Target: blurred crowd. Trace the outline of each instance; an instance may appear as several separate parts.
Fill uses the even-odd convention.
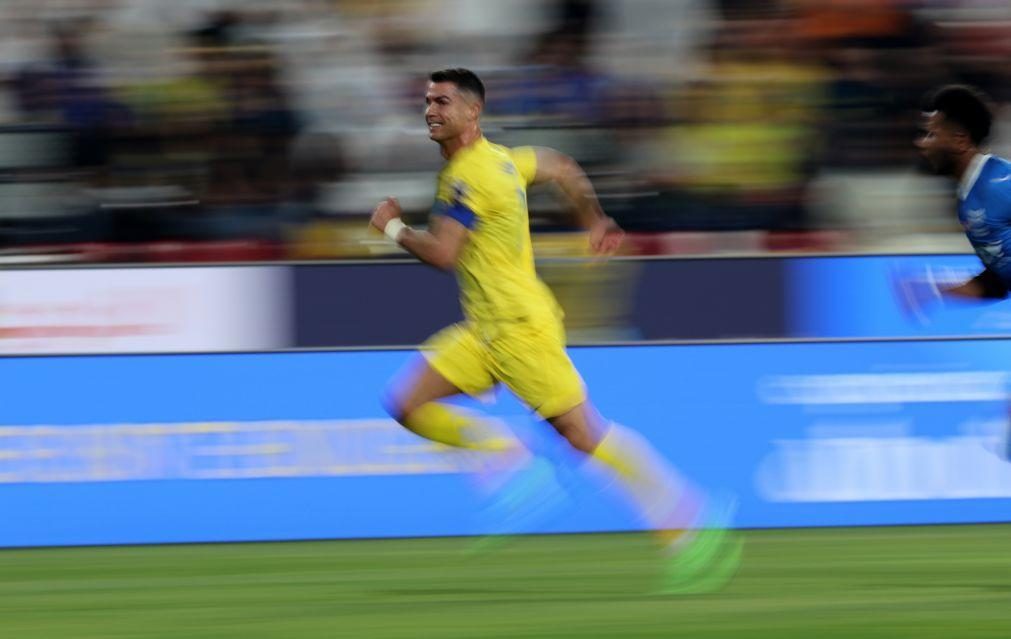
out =
[[[366,229],[367,213],[385,195],[399,195],[411,222],[424,224],[441,158],[422,125],[422,97],[429,70],[450,66],[468,66],[483,76],[489,92],[484,131],[496,143],[553,145],[586,166],[608,211],[630,232],[632,252],[787,249],[910,250],[958,246],[948,184],[917,172],[913,146],[920,100],[931,87],[948,82],[969,82],[989,92],[1000,110],[995,151],[1007,151],[1011,112],[1011,3],[1000,0],[312,0],[4,0],[0,13],[0,255],[72,255],[82,259],[304,259],[385,254],[394,249]],[[531,196],[532,224],[544,246],[561,243],[573,222],[551,192]]]

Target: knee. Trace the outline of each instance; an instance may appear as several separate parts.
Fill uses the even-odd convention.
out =
[[[580,425],[567,425],[560,427],[556,427],[557,431],[569,444],[573,448],[585,454],[592,454],[599,443],[599,439],[590,428]]]
[[[595,451],[603,436],[602,420],[591,407],[582,405],[554,419],[548,420],[559,434],[575,449],[586,454],[591,454]]]
[[[381,403],[388,415],[400,424],[406,426],[407,417],[413,409],[409,407],[403,399],[398,397],[392,390],[387,390],[380,399]]]
[[[566,437],[572,447],[581,452],[590,455],[595,451],[599,443],[599,439],[595,437],[592,433],[583,431],[571,437]]]

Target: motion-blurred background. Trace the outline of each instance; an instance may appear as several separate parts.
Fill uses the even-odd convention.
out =
[[[485,130],[490,139],[507,145],[536,144],[558,147],[585,164],[609,212],[632,233],[627,251],[634,254],[835,250],[839,251],[965,250],[953,218],[949,184],[917,173],[913,146],[920,98],[930,87],[950,81],[970,82],[989,92],[1000,107],[1000,120],[1011,119],[1011,6],[1000,0],[404,0],[4,0],[0,9],[0,256],[10,261],[215,261],[360,257],[394,252],[365,230],[366,215],[381,197],[398,195],[416,224],[425,220],[441,158],[422,127],[422,97],[428,71],[450,65],[475,69],[489,86]],[[578,250],[562,234],[572,223],[547,192],[530,200],[539,245],[562,252]],[[995,152],[1009,150],[1011,126],[998,123]]]
[[[1009,636],[1009,519],[1011,476],[1007,455],[1011,304],[941,306],[900,294],[921,279],[956,282],[981,268],[955,219],[953,183],[918,172],[913,146],[922,94],[942,83],[967,81],[989,92],[1000,109],[993,151],[1011,151],[1011,3],[990,0],[0,0],[0,637],[24,639],[372,637],[382,639],[509,637],[955,638]],[[530,198],[537,266],[565,309],[571,355],[603,414],[638,431],[702,490],[735,499],[746,548],[741,573],[722,594],[682,599],[656,597],[659,559],[643,535],[641,523],[588,464],[574,463],[545,426],[505,391],[463,403],[508,425],[560,471],[512,516],[495,513],[474,489],[475,457],[418,439],[386,416],[379,397],[428,335],[461,318],[455,283],[367,229],[368,213],[382,197],[398,195],[412,224],[424,224],[442,159],[422,124],[423,93],[430,70],[453,66],[474,68],[489,86],[484,130],[494,142],[556,146],[586,166],[607,210],[629,231],[625,256],[605,263],[581,259],[586,241],[549,191]],[[462,536],[527,533],[496,553],[476,556]]]

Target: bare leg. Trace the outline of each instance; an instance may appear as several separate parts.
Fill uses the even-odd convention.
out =
[[[504,452],[521,449],[521,444],[509,430],[478,415],[437,401],[444,398],[459,395],[462,391],[446,379],[426,361],[422,361],[405,383],[392,388],[388,391],[387,409],[393,418],[412,432],[427,439],[450,446],[488,452]]]
[[[605,425],[598,413],[587,401],[566,413],[548,420],[561,435],[576,449],[585,453],[611,471],[650,528],[654,531],[667,558],[660,591],[669,594],[705,593],[719,590],[734,576],[740,561],[741,540],[725,530],[729,515],[718,511],[702,514],[700,498],[649,443],[634,431],[613,423]]]
[[[618,481],[636,509],[651,529],[655,531],[666,546],[681,537],[681,532],[695,524],[699,504],[696,496],[692,496],[687,484],[661,455],[639,434],[618,424],[607,424],[588,400],[563,414],[548,420],[556,430],[572,446],[609,470]]]

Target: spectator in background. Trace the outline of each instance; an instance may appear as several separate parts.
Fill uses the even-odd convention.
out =
[[[231,152],[241,154],[248,162],[252,180],[270,207],[278,207],[286,188],[291,143],[300,126],[298,117],[289,106],[287,97],[278,81],[276,58],[270,50],[259,46],[237,48],[233,53],[234,65],[229,84],[229,100],[231,108],[230,129],[227,138]],[[276,230],[270,234],[276,237]]]
[[[55,55],[53,77],[56,105],[63,123],[69,127],[73,134],[72,162],[75,167],[102,170],[109,161],[115,137],[124,129],[130,125],[131,113],[123,104],[116,100],[104,84],[104,75],[84,49],[85,36],[91,27],[88,20],[75,20],[54,25],[53,32]]]
[[[627,227],[642,230],[711,230],[803,228],[803,196],[816,143],[817,120],[825,85],[825,71],[808,61],[792,36],[792,22],[780,17],[774,24],[770,19],[730,21],[723,25],[710,46],[710,64],[695,82],[675,93],[672,104],[673,122],[648,144],[639,160],[646,188],[658,194],[641,198],[628,220],[621,220]]]
[[[415,124],[417,70],[457,59],[481,69],[495,98],[488,120],[494,140],[515,146],[541,139],[577,158],[591,171],[612,212],[632,229],[644,231],[844,227],[868,247],[881,237],[912,238],[908,228],[947,229],[948,216],[935,191],[907,172],[910,113],[925,87],[956,80],[981,85],[1000,103],[1011,101],[1009,7],[991,0],[551,0],[488,3],[475,0],[340,0],[169,2],[154,0],[5,0],[0,6],[3,52],[0,65],[8,90],[7,123],[59,127],[60,141],[33,139],[29,146],[45,157],[46,169],[9,173],[9,215],[26,208],[77,209],[99,203],[117,221],[107,233],[31,234],[35,238],[135,240],[228,238],[248,234],[276,239],[289,216],[273,212],[278,203],[307,197],[301,181],[288,183],[290,147],[300,137],[337,136],[345,169],[334,189],[319,184],[316,214],[360,214],[395,185],[410,213],[418,216],[431,198],[423,174],[438,163]],[[557,214],[534,192],[530,205],[535,228],[557,230]],[[0,143],[5,158],[26,158],[13,134]],[[854,192],[873,190],[882,208],[871,215]],[[65,193],[56,204],[41,191]],[[84,185],[89,196],[72,195]]]
[[[220,94],[222,110],[210,124],[206,139],[195,141],[207,158],[208,172],[203,195],[203,211],[186,222],[186,234],[197,239],[253,238],[274,241],[281,240],[282,224],[280,208],[286,188],[290,143],[299,130],[299,122],[277,77],[278,65],[274,51],[256,42],[246,42],[240,38],[244,16],[233,12],[219,12],[210,15],[207,23],[192,33],[193,47],[192,53],[199,63],[197,77],[203,79]]]
[[[585,50],[582,37],[578,32],[560,29],[545,34],[539,37],[528,57],[515,71],[511,71],[504,81],[500,81],[498,87],[502,94],[502,103],[493,111],[493,115],[519,116],[531,122],[551,122],[569,125],[578,124],[601,124],[605,113],[608,79],[590,68],[583,56]]]
[[[926,89],[936,82],[940,70],[935,50],[930,45],[932,35],[925,25],[901,2],[890,0],[833,0],[829,2],[794,1],[797,13],[796,22],[799,35],[810,51],[821,59],[831,72],[826,105],[824,153],[819,162],[825,167],[874,167],[904,165],[908,164],[909,115]]]
[[[48,24],[48,30],[50,51],[48,60],[32,63],[23,68],[15,81],[22,115],[25,120],[39,121],[40,116],[49,123],[65,127],[72,136],[71,164],[77,168],[91,168],[103,165],[108,161],[112,139],[117,131],[129,125],[131,116],[129,110],[114,97],[105,85],[104,72],[86,50],[85,41],[93,26],[90,20],[83,18]]]
[[[978,0],[950,0],[937,3],[942,6],[950,5],[940,17],[936,29],[944,56],[958,80],[977,86],[988,93],[998,103],[1011,102],[1011,85],[1008,81],[1008,62],[1011,58],[1011,4],[998,2],[985,2]]]
[[[541,34],[533,38],[531,46],[518,66],[504,74],[497,84],[498,103],[491,115],[519,116],[529,121],[550,122],[565,124],[601,124],[605,111],[605,101],[610,79],[594,69],[588,57],[600,8],[595,0],[557,0],[549,4],[548,25]]]
[[[107,90],[105,72],[89,53],[85,43],[94,25],[89,18],[47,22],[25,20],[25,29],[37,28],[45,37],[39,59],[27,60],[10,80],[22,121],[33,125],[20,131],[8,130],[2,142],[7,176],[0,194],[1,224],[8,227],[6,244],[46,244],[102,240],[110,234],[107,217],[85,193],[87,188],[102,185],[115,138],[130,123],[130,112]]]
[[[817,163],[817,174],[809,193],[809,209],[819,227],[844,228],[865,247],[889,238],[891,229],[935,230],[949,227],[943,209],[920,197],[931,190],[930,178],[914,174],[908,142],[916,133],[912,127],[919,98],[929,86],[947,80],[934,29],[910,9],[911,3],[894,1],[838,0],[828,3],[796,1],[800,32],[811,49],[823,60],[832,73],[823,121],[821,150]],[[866,206],[868,194],[873,194],[876,204],[872,210]]]

